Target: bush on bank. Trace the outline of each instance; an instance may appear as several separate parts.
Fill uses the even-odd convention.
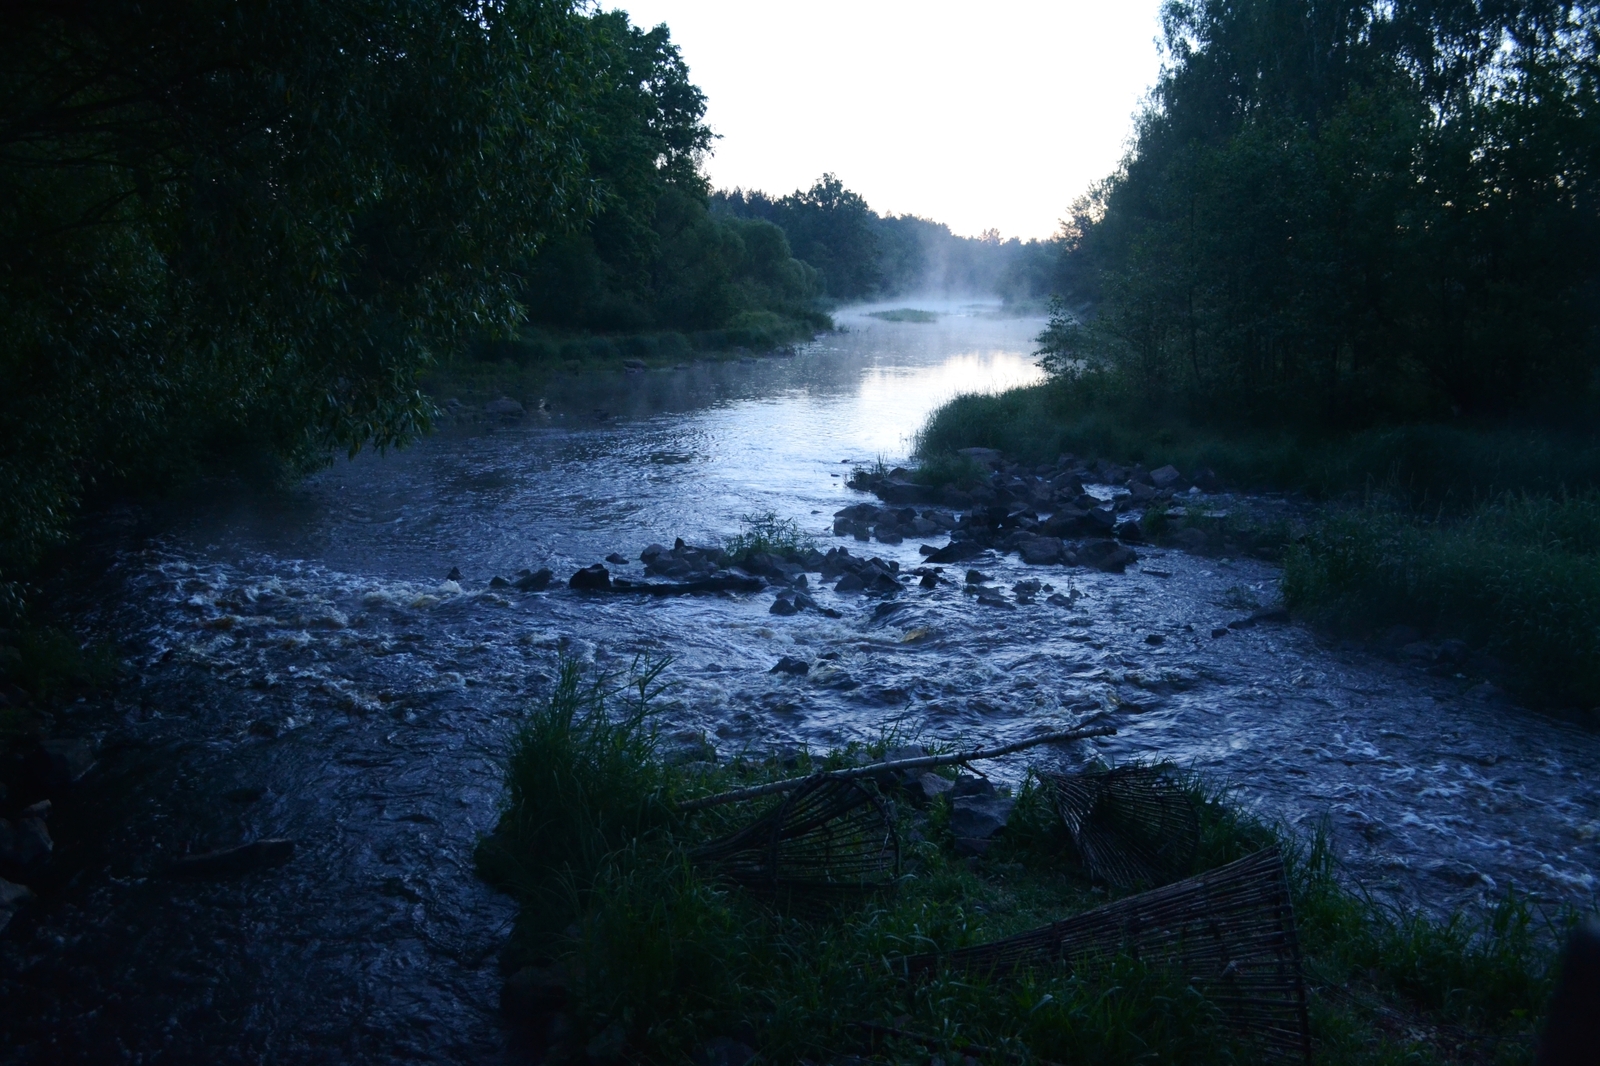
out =
[[[1053,921],[1106,901],[1072,862],[1042,792],[1025,785],[1004,837],[981,861],[955,857],[945,809],[936,801],[922,816],[901,808],[902,877],[892,893],[813,911],[776,911],[694,870],[686,849],[741,824],[756,813],[733,804],[686,816],[677,803],[688,796],[852,762],[860,747],[785,765],[756,756],[717,766],[668,766],[656,748],[648,706],[656,671],[618,698],[567,662],[549,696],[531,709],[512,746],[505,816],[478,850],[480,872],[522,904],[505,960],[510,1019],[556,1056],[613,1055],[651,1062],[684,1061],[720,1037],[747,1043],[769,1061],[828,1061],[869,1050],[860,1022],[887,1024],[927,1036],[946,1050],[976,1043],[1024,1057],[1074,1063],[1250,1061],[1217,1008],[1181,981],[1124,957],[1091,977],[1050,968],[999,982],[945,973],[921,984],[902,984],[886,961],[899,955],[978,943]],[[1440,921],[1378,905],[1342,885],[1324,840],[1300,844],[1230,807],[1225,796],[1193,782],[1204,830],[1195,872],[1243,856],[1278,838],[1289,852],[1319,1062],[1448,1061],[1468,1054],[1524,1062],[1549,989],[1552,934],[1520,900],[1506,899],[1481,917]],[[891,1039],[874,1052],[885,1061],[927,1061],[927,1046]]]

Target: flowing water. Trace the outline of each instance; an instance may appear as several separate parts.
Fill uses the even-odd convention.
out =
[[[723,755],[786,746],[826,747],[891,731],[948,740],[1010,741],[1109,707],[1120,733],[1034,760],[1169,758],[1231,784],[1240,803],[1307,831],[1325,819],[1353,877],[1443,911],[1514,887],[1541,900],[1592,903],[1600,852],[1599,736],[1507,705],[1461,678],[1437,677],[1282,624],[1211,633],[1276,595],[1277,570],[1263,563],[1151,550],[1124,575],[1024,567],[1015,557],[976,563],[1003,585],[1032,576],[1079,594],[1072,606],[983,607],[954,584],[881,601],[814,591],[842,616],[769,614],[772,593],[654,600],[489,589],[491,578],[548,564],[560,577],[616,551],[633,560],[649,542],[716,543],[754,512],[791,517],[828,547],[833,511],[862,498],[844,485],[852,465],[905,456],[926,413],[950,395],[1035,380],[1029,349],[1042,322],[950,305],[934,325],[843,314],[845,329],[783,357],[559,381],[526,419],[462,421],[405,451],[341,462],[286,494],[227,493],[99,538],[95,579],[60,593],[95,636],[120,641],[139,677],[111,706],[84,704],[61,725],[98,743],[101,765],[56,817],[58,882],[0,938],[1,1056],[13,1062],[488,1062],[504,1057],[496,963],[513,908],[472,876],[473,843],[496,819],[500,760],[520,706],[546,689],[561,655],[622,673],[640,656],[673,656],[662,719],[670,734],[704,733]],[[227,882],[184,882],[158,876],[171,858],[261,837],[292,837],[298,849],[288,865]],[[916,543],[861,546],[850,549],[917,566]],[[805,678],[768,672],[784,654],[815,664]],[[996,771],[1015,779],[1022,756]]]

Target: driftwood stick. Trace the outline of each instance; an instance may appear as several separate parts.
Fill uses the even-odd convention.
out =
[[[1118,732],[1114,726],[1098,725],[1048,733],[1010,744],[942,755],[933,755],[875,763],[826,772],[820,776],[844,779],[870,777],[885,773],[963,764],[974,761],[992,759],[1044,744],[1061,743],[1089,737],[1112,735]],[[690,800],[680,805],[680,810],[691,811],[791,790],[818,775],[786,779]]]

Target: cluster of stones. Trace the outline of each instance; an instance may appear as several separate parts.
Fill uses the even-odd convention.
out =
[[[1064,455],[1053,465],[1030,467],[1004,463],[998,452],[973,447],[963,454],[992,469],[988,478],[968,488],[931,488],[912,482],[909,472],[899,468],[884,475],[858,475],[851,486],[875,493],[885,504],[859,503],[836,512],[834,534],[894,544],[907,538],[949,532],[951,541],[941,548],[923,544],[921,550],[931,563],[948,563],[975,558],[986,551],[1015,552],[1029,565],[1081,565],[1107,572],[1121,572],[1138,557],[1131,545],[1143,542],[1140,524],[1128,513],[1131,509],[1169,503],[1180,492],[1192,488],[1215,489],[1215,476],[1205,470],[1190,481],[1171,465],[1147,472],[1140,466],[1126,468],[1103,461],[1093,464]],[[1122,485],[1128,492],[1107,500],[1085,492],[1085,478],[1100,484]]]

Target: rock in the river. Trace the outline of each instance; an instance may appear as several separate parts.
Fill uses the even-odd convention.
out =
[[[512,587],[512,583],[506,578],[497,575],[490,579],[489,588],[495,590]]]
[[[981,605],[991,607],[1015,610],[1015,605],[997,591],[989,588],[981,588],[978,592],[977,602]]]
[[[1114,536],[1128,543],[1141,543],[1144,539],[1142,530],[1138,521],[1127,519],[1116,524],[1114,531]]]
[[[1181,475],[1177,468],[1171,465],[1167,465],[1150,472],[1149,478],[1152,485],[1157,489],[1165,489],[1177,487],[1181,481]]]
[[[1209,539],[1204,530],[1194,527],[1188,527],[1177,530],[1166,538],[1167,542],[1185,551],[1192,553],[1202,553],[1208,548]]]
[[[1113,540],[1101,539],[1086,541],[1076,552],[1078,563],[1107,573],[1121,573],[1125,571],[1126,566],[1136,561],[1138,557],[1133,550]]]
[[[604,565],[597,563],[575,572],[569,580],[569,587],[578,590],[607,590],[611,588],[611,577]]]
[[[1074,601],[1061,593],[1052,593],[1046,600],[1047,604],[1058,607],[1071,607]]]
[[[284,865],[292,859],[295,847],[294,841],[281,838],[259,840],[246,844],[205,853],[181,857],[170,864],[167,870],[168,876],[207,879],[237,876],[256,870]]]
[[[630,562],[627,558],[616,552],[608,554],[605,558],[605,562],[620,566],[626,565]]]
[[[784,656],[770,669],[768,673],[780,673],[795,676],[804,676],[810,672],[810,664],[800,659],[789,656]]]
[[[951,805],[950,826],[958,855],[981,855],[987,851],[994,837],[1004,829],[1016,801],[1007,796],[991,795],[987,796],[964,796],[955,798]]]
[[[846,573],[834,587],[836,592],[841,593],[857,592],[865,590],[866,584],[861,577],[852,573]]]
[[[1061,562],[1065,552],[1065,546],[1059,538],[1046,536],[1033,536],[1018,544],[1018,550],[1023,562],[1032,565],[1051,565]]]
[[[502,397],[485,403],[484,410],[487,415],[508,419],[514,419],[521,418],[524,414],[523,404],[507,397]]]
[[[938,578],[936,574],[931,572],[924,573],[919,582],[921,588],[930,590],[936,588],[938,584]]]
[[[519,591],[540,591],[546,588],[554,578],[553,571],[548,568],[542,568],[535,572],[524,569],[519,572],[513,584]]]
[[[688,545],[679,537],[670,551],[659,544],[652,544],[641,552],[640,558],[649,574],[681,579],[707,576],[724,564],[726,554],[718,547],[701,548]]]

